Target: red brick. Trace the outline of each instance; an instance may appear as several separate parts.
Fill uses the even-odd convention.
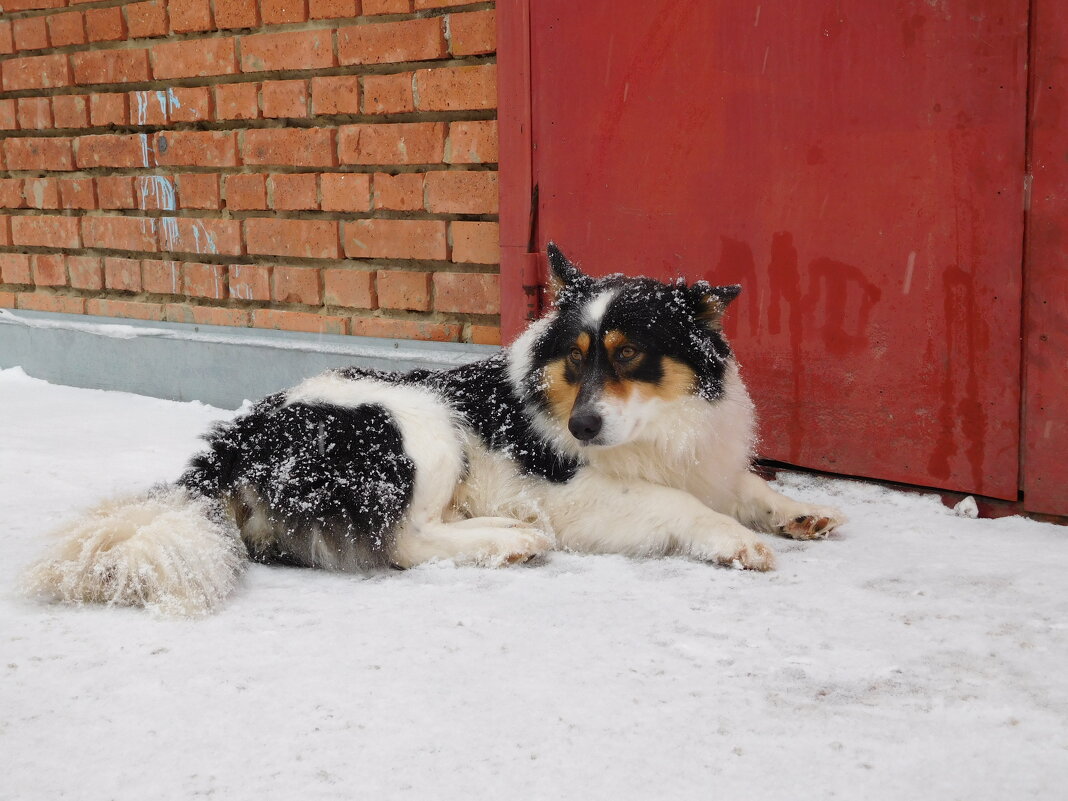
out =
[[[431,274],[426,272],[414,272],[389,270],[378,272],[377,281],[378,302],[380,307],[384,308],[417,311],[428,311],[430,307],[430,296]]]
[[[18,128],[16,105],[15,99],[0,99],[0,130],[14,130]]]
[[[260,0],[260,8],[261,18],[264,25],[271,25],[303,22],[308,19],[307,0]]]
[[[211,94],[209,87],[195,87],[191,88],[175,88],[167,90],[168,104],[168,114],[171,122],[198,122],[212,119]]]
[[[10,253],[0,253],[0,283],[7,284],[20,284],[27,285],[32,284],[32,273],[30,263],[30,256],[26,254]]]
[[[59,185],[57,180],[53,178],[32,178],[25,181],[24,194],[28,206],[40,209],[58,209],[60,205]]]
[[[471,171],[438,171],[426,173],[425,190],[426,209],[430,212],[444,214],[498,214],[498,176],[496,172]]]
[[[350,308],[373,309],[377,307],[377,301],[374,278],[374,272],[339,268],[323,269],[324,304]]]
[[[87,95],[59,95],[52,98],[54,124],[56,128],[80,128],[88,126],[88,106]]]
[[[423,210],[424,196],[423,186],[424,176],[420,173],[403,173],[395,175],[384,173],[374,173],[374,208],[397,211]]]
[[[312,94],[312,113],[316,115],[337,114],[360,114],[359,99],[358,78],[354,76],[329,76],[312,78],[311,82]]]
[[[248,165],[276,165],[313,167],[332,166],[336,164],[333,130],[320,128],[308,129],[274,129],[248,130],[243,133],[242,160]]]
[[[39,16],[13,20],[13,34],[14,48],[20,51],[46,49],[49,45],[48,32],[45,18]]]
[[[10,59],[3,63],[2,85],[5,91],[59,87],[70,86],[71,78],[67,57],[63,54],[48,55]]]
[[[359,336],[429,341],[458,341],[463,327],[455,323],[436,323],[424,321],[369,317],[353,317],[350,322],[351,334]]]
[[[152,46],[152,68],[154,77],[159,80],[232,74],[237,72],[235,38],[202,38],[183,41],[163,43]]]
[[[4,0],[3,4],[3,9],[4,13],[8,13],[25,10],[32,10],[61,7],[67,4],[67,0]],[[75,2],[83,2],[87,0],[72,0]]]
[[[301,174],[282,174],[272,175],[268,182],[268,189],[271,200],[271,207],[277,210],[318,210],[317,175],[309,173]]]
[[[342,126],[338,130],[338,153],[341,164],[405,164],[440,163],[444,155],[445,123],[398,123],[394,124],[367,124]]]
[[[165,0],[154,0],[150,2],[143,2],[125,5],[126,16],[130,38],[139,38],[165,36],[168,31],[166,8]]]
[[[59,187],[62,207],[73,209],[96,209],[97,205],[93,179],[88,177],[81,178],[59,179]]]
[[[220,209],[221,205],[219,183],[221,178],[215,174],[184,173],[177,175],[179,204],[181,208],[192,209]]]
[[[92,42],[101,41],[120,41],[126,38],[126,26],[121,7],[117,7],[90,9],[85,12],[85,27],[88,39]]]
[[[498,159],[498,136],[496,119],[484,121],[466,121],[449,123],[449,135],[444,159],[447,163],[458,164],[481,163],[496,163]]]
[[[150,90],[146,91],[134,91],[129,93],[129,104],[131,120],[134,125],[165,125],[168,120],[168,108],[170,104],[167,93],[161,90]]]
[[[238,166],[236,131],[170,131],[154,134],[153,142],[157,163],[161,165],[176,165],[226,167]]]
[[[75,83],[82,85],[91,84],[103,84],[147,81],[150,77],[148,51],[141,49],[114,49],[74,53],[70,55]]]
[[[229,210],[265,210],[267,206],[265,176],[261,174],[228,175],[225,180],[226,205]]]
[[[205,219],[178,217],[166,219],[160,226],[161,250],[205,254],[240,255],[244,252],[241,237],[241,223],[235,220],[217,219]]]
[[[368,114],[380,114],[412,112],[415,108],[413,89],[413,73],[407,72],[390,75],[366,75],[363,80],[363,102],[364,112]]]
[[[183,281],[183,290],[186,295],[224,300],[227,296],[227,269],[226,265],[197,263],[183,263],[182,267]]]
[[[127,102],[127,95],[123,93],[108,93],[106,94],[94,94],[90,96],[90,125],[95,126],[118,125],[126,125],[129,121]]]
[[[259,82],[225,84],[214,87],[215,97],[215,118],[221,120],[236,119],[255,119],[259,117]]]
[[[265,218],[245,220],[245,234],[248,253],[255,255],[274,255],[313,258],[339,258],[338,222],[321,220],[296,220]]]
[[[24,195],[24,183],[22,179],[14,178],[9,178],[5,179],[0,179],[0,208],[12,209],[25,207],[26,203]]]
[[[128,176],[103,176],[95,179],[98,206],[103,209],[130,209],[135,207],[133,191],[133,178]]]
[[[269,300],[271,296],[271,267],[260,265],[229,265],[229,290],[231,298],[241,300]]]
[[[500,310],[499,276],[495,274],[475,273],[454,273],[440,272],[433,275],[434,297],[434,306],[436,310],[445,312],[483,314],[497,314]]]
[[[79,137],[77,141],[77,164],[79,168],[112,167],[148,167],[154,164],[153,153],[149,145],[149,140],[146,135],[130,134],[125,135],[105,134]]]
[[[168,0],[167,5],[171,32],[182,33],[211,30],[212,26],[210,0]]]
[[[442,17],[432,17],[403,21],[345,26],[338,30],[338,56],[342,65],[405,62],[444,58],[447,54]]]
[[[352,212],[369,211],[371,207],[370,192],[370,176],[365,173],[325,173],[320,176],[320,187],[323,211],[333,211]]]
[[[417,11],[428,9],[432,9],[466,5],[470,4],[470,0],[414,0],[414,10]]]
[[[84,299],[80,298],[44,292],[37,292],[33,293],[19,293],[17,297],[17,307],[20,309],[49,312],[76,314],[84,313],[86,303]]]
[[[38,254],[31,257],[31,265],[34,284],[38,286],[67,286],[67,279],[65,257],[61,254]]]
[[[137,208],[141,210],[156,210],[173,211],[177,206],[173,178],[165,175],[151,175],[134,177],[134,191]]]
[[[172,303],[166,305],[165,311],[166,319],[171,322],[238,327],[248,327],[251,322],[251,312],[247,310],[189,305]]]
[[[68,270],[70,281],[70,285],[74,288],[89,290],[98,290],[103,288],[104,284],[102,260],[98,257],[76,256],[69,256],[68,261]]]
[[[141,266],[143,291],[158,294],[178,295],[182,294],[182,271],[181,262],[170,260],[163,261],[146,259],[142,261]]]
[[[371,219],[345,222],[344,228],[345,256],[352,258],[384,258],[442,260],[447,259],[446,226],[445,221],[431,220],[406,220]]]
[[[494,9],[464,13],[456,13],[448,15],[449,49],[453,56],[465,56],[492,53],[496,50],[496,22]]]
[[[304,267],[278,266],[273,268],[272,287],[272,299],[280,302],[309,305],[321,305],[322,297],[320,270],[318,268]]]
[[[12,245],[11,228],[12,215],[0,215],[0,246]]]
[[[256,0],[215,0],[215,26],[221,29],[252,28],[259,26],[258,4]]]
[[[10,54],[15,52],[13,37],[13,30],[11,21],[2,21],[0,24],[0,54]]]
[[[28,97],[17,99],[18,126],[24,130],[39,130],[53,127],[51,104],[49,97]]]
[[[308,116],[308,99],[307,82],[303,80],[287,80],[283,81],[265,81],[262,86],[263,117],[268,118],[300,118]]]
[[[468,341],[473,344],[492,345],[501,345],[501,332],[499,326],[475,325],[470,325],[469,330]]]
[[[417,98],[417,109],[425,111],[444,111],[478,109],[494,109],[497,103],[496,64],[472,66],[450,67],[420,70],[415,74],[415,90]]]
[[[485,264],[499,264],[499,225],[494,222],[475,222],[455,221],[450,224],[450,235],[452,243],[452,261]]]
[[[14,292],[4,291],[0,291],[0,308],[15,308],[16,304],[16,295]]]
[[[11,219],[12,244],[18,245],[70,249],[77,249],[82,245],[78,229],[78,217],[41,216],[18,216]]]
[[[85,309],[86,314],[108,317],[115,317],[146,320],[163,320],[163,304],[131,301],[100,299],[90,299],[86,302]]]
[[[104,262],[104,268],[105,284],[107,288],[119,291],[140,292],[142,288],[141,273],[141,262],[136,259],[105,257]]]
[[[411,0],[363,0],[362,5],[362,13],[365,15],[396,14],[407,13],[411,11]]]
[[[241,71],[252,72],[288,70],[307,70],[335,66],[331,30],[310,30],[309,31],[263,34],[242,37],[241,54]]]
[[[253,323],[255,327],[315,333],[340,334],[347,333],[347,320],[343,317],[292,311],[282,311],[267,309],[258,309],[253,311]]]
[[[357,0],[309,0],[309,18],[314,19],[344,18],[355,17],[358,13],[358,5]]]
[[[107,216],[103,217],[82,217],[82,235],[85,247],[94,248],[156,252],[158,248],[156,231],[158,223],[154,218],[118,216]]]
[[[77,44],[82,44],[87,42],[83,15],[79,12],[67,12],[46,17],[52,47],[62,47]]]

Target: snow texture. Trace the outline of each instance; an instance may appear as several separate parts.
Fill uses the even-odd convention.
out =
[[[105,496],[136,491],[176,477],[208,424],[232,415],[206,406],[44,384],[15,370],[0,371],[0,505],[7,551],[0,567],[0,799],[258,799],[449,798],[596,799],[1062,799],[1068,783],[1068,531],[1024,519],[976,520],[957,516],[931,495],[904,494],[868,484],[793,476],[778,483],[797,497],[841,506],[852,521],[828,542],[775,541],[780,569],[770,575],[721,569],[676,559],[646,560],[555,553],[539,564],[492,571],[439,565],[362,576],[252,565],[227,603],[212,618],[174,621],[123,608],[48,606],[17,595],[16,578],[46,547],[45,532]]]

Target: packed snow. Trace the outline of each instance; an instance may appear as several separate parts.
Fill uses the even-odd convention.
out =
[[[495,571],[443,565],[360,576],[252,565],[221,612],[204,619],[166,619],[134,609],[48,605],[17,594],[17,575],[43,551],[47,530],[103,496],[175,478],[208,423],[234,414],[198,404],[58,386],[27,378],[18,368],[0,371],[0,503],[6,552],[0,571],[0,799],[329,799],[998,799],[1063,799],[1068,789],[1068,529],[1020,518],[974,519],[956,514],[932,495],[907,494],[864,483],[789,475],[778,482],[785,491],[815,502],[841,505],[852,521],[830,540],[808,543],[775,540],[780,569],[772,574],[747,573],[674,559],[646,560],[554,553],[539,563]]]

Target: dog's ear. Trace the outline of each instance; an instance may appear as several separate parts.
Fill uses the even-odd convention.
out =
[[[581,270],[568,259],[554,242],[548,242],[547,247],[547,253],[550,270],[550,283],[554,293],[559,294],[562,289],[587,282],[588,278]]]
[[[741,285],[713,286],[705,281],[699,281],[688,288],[695,307],[695,318],[709,329],[716,331],[722,331],[722,319],[728,305],[741,293]]]

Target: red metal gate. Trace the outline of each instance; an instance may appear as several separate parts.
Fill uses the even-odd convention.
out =
[[[1068,261],[1061,233],[1068,205],[1063,108],[1068,12],[1052,0],[910,0],[887,3],[840,0],[708,0],[697,4],[664,0],[500,0],[502,287],[506,333],[521,328],[542,272],[534,253],[551,237],[590,271],[705,278],[746,288],[727,326],[762,414],[762,456],[813,468],[1014,499],[1023,485],[1029,509],[1068,514],[1066,383]],[[1025,474],[1021,482],[1021,331],[1029,10],[1040,23],[1033,51],[1035,199],[1028,250]]]

